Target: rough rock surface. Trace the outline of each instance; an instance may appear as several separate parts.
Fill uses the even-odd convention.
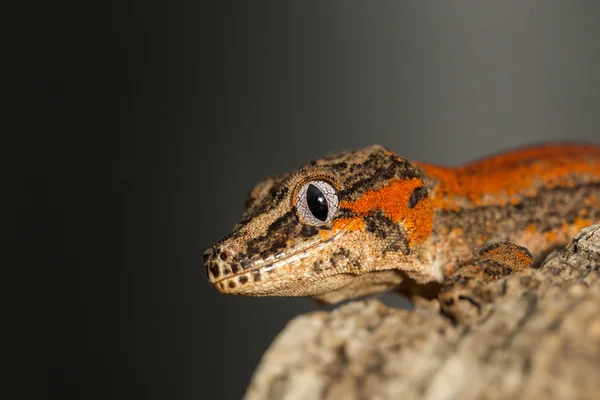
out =
[[[246,393],[246,400],[269,399],[492,399],[600,399],[600,224],[583,230],[567,248],[550,256],[539,269],[528,269],[487,284],[470,284],[450,306],[442,301],[417,301],[413,310],[391,308],[376,300],[350,302],[330,312],[315,312],[295,318],[276,339],[264,356]]]

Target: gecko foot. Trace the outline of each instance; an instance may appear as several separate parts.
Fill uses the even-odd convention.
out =
[[[438,297],[442,312],[456,322],[463,322],[474,318],[480,315],[484,304],[490,301],[490,292],[485,286],[489,283],[522,270],[533,267],[533,258],[530,252],[525,248],[509,242],[500,242],[489,245],[482,249],[477,257],[454,271],[444,282],[441,293]]]

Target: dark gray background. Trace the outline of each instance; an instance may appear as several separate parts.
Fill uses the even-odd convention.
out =
[[[325,153],[379,143],[408,158],[443,164],[456,164],[507,148],[548,140],[600,141],[600,2],[516,1],[489,2],[345,2],[298,3],[270,2],[209,3],[176,1],[166,3],[35,5],[6,16],[14,28],[3,62],[12,68],[7,85],[11,90],[9,112],[16,119],[14,159],[5,169],[11,189],[5,196],[9,201],[5,241],[16,253],[18,278],[4,282],[12,301],[5,316],[10,340],[6,341],[9,398],[155,398],[159,399],[240,398],[266,346],[294,315],[318,308],[309,299],[245,298],[218,295],[207,283],[202,265],[202,251],[228,232],[241,214],[244,199],[253,184],[271,174],[283,173]]]

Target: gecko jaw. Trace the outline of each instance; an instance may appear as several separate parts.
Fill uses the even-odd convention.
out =
[[[311,243],[287,255],[281,253],[277,256],[270,256],[264,259],[256,260],[245,268],[238,272],[215,280],[209,273],[208,278],[217,291],[226,294],[264,296],[279,290],[274,283],[283,281],[281,278],[273,279],[273,276],[280,272],[285,276],[292,276],[299,270],[303,260],[310,256],[323,247],[328,246],[340,238],[345,231],[341,230],[328,238]]]

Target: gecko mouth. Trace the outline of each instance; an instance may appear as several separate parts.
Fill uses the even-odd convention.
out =
[[[269,273],[274,271],[279,267],[290,264],[292,262],[299,263],[320,247],[328,245],[338,239],[345,231],[341,229],[339,232],[324,240],[313,242],[289,253],[281,253],[277,255],[255,260],[244,268],[234,273],[227,274],[219,279],[209,279],[216,288],[222,290],[226,289],[225,283],[229,283],[229,289],[234,288],[231,284],[237,278],[240,283],[245,283],[243,278],[251,274],[256,282],[262,273]],[[214,261],[212,265],[218,268]],[[211,268],[207,263],[207,269]],[[230,265],[228,269],[232,269]]]

